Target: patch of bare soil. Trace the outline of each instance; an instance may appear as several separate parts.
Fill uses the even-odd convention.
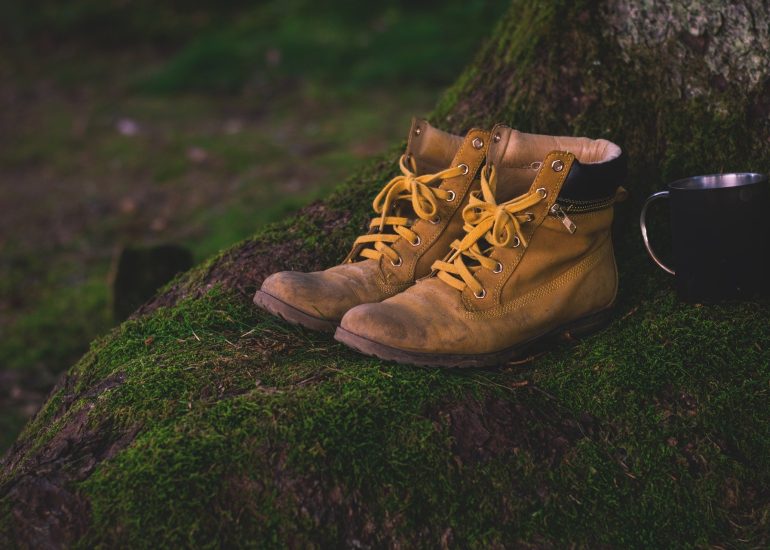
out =
[[[435,415],[448,427],[453,440],[453,451],[462,464],[481,463],[506,454],[527,453],[539,462],[545,461],[554,466],[560,462],[568,450],[579,440],[592,434],[595,429],[595,419],[587,413],[575,418],[560,411],[548,401],[536,400],[536,406],[526,401],[508,401],[495,397],[489,397],[483,403],[471,398],[440,409]]]

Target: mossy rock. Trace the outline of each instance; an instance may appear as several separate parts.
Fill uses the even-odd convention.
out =
[[[623,144],[632,162],[629,186],[633,199],[620,214],[615,237],[622,278],[617,313],[608,329],[580,342],[568,343],[525,364],[462,373],[406,368],[359,356],[326,337],[283,324],[251,307],[250,296],[266,274],[279,269],[315,269],[338,261],[369,215],[369,201],[393,170],[392,155],[372,163],[328,198],[181,276],[123,325],[92,345],[90,352],[65,375],[4,459],[0,483],[0,546],[251,546],[562,547],[767,546],[770,542],[770,305],[766,300],[705,307],[678,302],[668,280],[644,255],[634,222],[642,197],[674,177],[725,170],[767,171],[770,166],[768,15],[759,3],[691,2],[687,10],[642,1],[531,3],[516,0],[490,33],[476,60],[439,102],[431,120],[454,131],[502,120],[528,132],[600,135]]]

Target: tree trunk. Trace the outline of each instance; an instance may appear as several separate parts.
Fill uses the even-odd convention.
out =
[[[99,544],[139,547],[219,544],[357,546],[650,546],[770,544],[770,422],[770,343],[767,301],[698,308],[677,303],[668,281],[643,255],[634,220],[643,196],[676,177],[722,171],[769,171],[770,159],[770,9],[762,0],[671,3],[629,0],[543,3],[514,0],[468,68],[442,97],[431,117],[433,123],[453,132],[502,121],[524,131],[605,137],[622,145],[630,158],[629,188],[635,200],[621,214],[616,241],[622,282],[617,315],[608,330],[582,343],[540,356],[526,365],[460,375],[393,366],[360,357],[324,337],[288,327],[253,310],[249,296],[268,273],[283,269],[318,269],[340,260],[368,217],[371,197],[394,171],[393,159],[375,161],[328,198],[187,273],[100,342],[65,375],[2,462],[0,478],[0,546],[50,547]]]

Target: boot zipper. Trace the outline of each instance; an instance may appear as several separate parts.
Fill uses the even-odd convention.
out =
[[[559,199],[558,201],[569,213],[581,213],[590,212],[603,209],[615,203],[615,196],[604,199],[589,201],[578,201],[566,199]]]
[[[603,209],[612,205],[616,201],[614,196],[606,199],[590,201],[577,201],[566,199],[560,199],[553,205],[549,211],[550,215],[558,218],[571,234],[575,233],[577,229],[576,224],[568,217],[567,212],[578,214],[591,212]]]
[[[571,234],[575,234],[577,227],[574,222],[570,219],[562,208],[558,203],[554,203],[550,209],[549,214],[559,219]]]

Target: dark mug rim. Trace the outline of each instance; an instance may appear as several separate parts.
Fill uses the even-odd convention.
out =
[[[692,191],[720,189],[741,187],[764,183],[768,181],[768,174],[749,172],[732,172],[730,173],[723,173],[693,176],[676,180],[668,184],[668,188],[672,190]]]

